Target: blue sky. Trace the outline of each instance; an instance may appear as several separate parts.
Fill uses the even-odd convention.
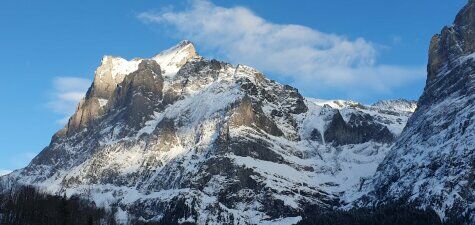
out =
[[[439,32],[444,25],[450,25],[458,10],[465,4],[465,0],[412,0],[389,1],[368,0],[350,1],[344,0],[322,1],[318,0],[290,1],[252,1],[216,0],[211,2],[203,1],[151,1],[147,0],[133,1],[120,0],[114,1],[43,1],[5,0],[0,2],[0,58],[2,86],[0,90],[0,125],[0,170],[12,170],[25,166],[33,156],[49,143],[51,136],[62,127],[61,123],[73,110],[78,97],[88,85],[103,55],[118,55],[129,59],[135,57],[149,57],[185,39],[193,41],[202,56],[214,57],[234,63],[244,63],[264,71],[270,78],[296,86],[304,95],[318,98],[351,99],[370,104],[378,99],[401,98],[417,99],[421,92],[425,81],[425,65],[427,61],[427,49],[431,35]]]

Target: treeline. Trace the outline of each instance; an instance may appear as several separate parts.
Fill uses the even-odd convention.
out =
[[[407,206],[395,203],[371,208],[361,208],[348,211],[334,210],[322,209],[316,206],[306,208],[302,214],[303,219],[296,225],[460,225],[464,223],[460,221],[442,222],[436,213],[431,210],[422,210],[415,207]],[[130,224],[139,225],[164,225],[179,224],[178,219],[182,214],[174,208],[173,211],[177,214],[164,214],[169,216],[178,215],[175,217],[167,217],[163,220],[159,222],[142,222],[135,220]],[[195,223],[186,223],[186,225],[191,225]]]
[[[414,207],[395,203],[393,204],[384,205],[373,208],[360,208],[347,211],[336,210],[332,211],[324,211],[313,208],[309,208],[305,210],[306,212],[304,218],[297,225],[447,225],[453,223],[442,223],[438,215],[432,210],[424,210]]]
[[[23,187],[4,194],[0,194],[0,224],[3,225],[116,225],[113,214],[103,209],[96,207],[94,203],[75,197],[68,198],[59,196],[54,196],[38,192],[35,188],[29,187]]]
[[[23,187],[5,194],[0,194],[0,225],[117,225],[114,217],[114,213],[96,207],[94,203],[75,197],[68,198],[59,196],[54,196],[39,192],[35,188],[29,187]],[[416,225],[455,225],[466,224],[468,217],[462,217],[458,219],[442,222],[436,213],[431,210],[422,210],[415,207],[395,203],[371,208],[359,208],[348,211],[332,210],[334,211],[323,210],[316,207],[308,207],[303,211],[303,218],[297,225]],[[129,220],[128,224],[139,225],[160,225],[179,224],[180,219],[185,215],[186,209],[179,201],[171,205],[160,222],[142,222],[136,219]],[[194,223],[183,223],[189,225]]]

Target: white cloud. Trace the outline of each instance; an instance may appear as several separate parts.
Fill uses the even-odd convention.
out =
[[[75,77],[57,77],[53,79],[53,84],[52,99],[48,103],[48,107],[63,118],[57,121],[57,122],[61,124],[66,124],[68,120],[69,116],[73,114],[76,108],[79,101],[84,97],[86,92],[90,85],[90,81],[87,79]]]
[[[346,94],[354,94],[388,93],[400,86],[418,80],[424,79],[424,67],[406,67],[394,65],[381,65],[377,63],[378,48],[374,44],[362,38],[351,40],[344,36],[324,33],[308,27],[297,25],[272,23],[258,16],[249,9],[242,7],[236,7],[228,8],[217,6],[207,0],[193,0],[189,8],[179,11],[172,11],[168,8],[158,12],[146,12],[139,14],[139,18],[145,22],[157,24],[169,27],[177,34],[178,38],[190,39],[206,49],[212,51],[234,63],[241,63],[250,65],[264,71],[278,75],[283,79],[290,80],[301,89],[308,93],[318,94],[322,90],[335,88]]]

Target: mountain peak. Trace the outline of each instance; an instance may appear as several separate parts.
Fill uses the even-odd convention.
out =
[[[129,60],[119,57],[107,55],[102,58],[101,64],[95,72],[94,81],[87,93],[85,99],[81,100],[74,115],[70,119],[65,130],[60,131],[57,135],[61,136],[65,134],[79,130],[88,125],[90,121],[101,116],[105,112],[107,103],[112,97],[118,85],[124,81],[128,75],[137,71],[144,67],[152,68],[156,70],[154,66],[151,66],[152,61],[156,62],[159,74],[165,77],[173,77],[183,65],[192,59],[199,57],[192,42],[185,40],[175,46],[158,54],[150,59],[137,58]]]
[[[187,62],[192,59],[199,56],[197,52],[193,43],[187,40],[180,41],[180,43],[173,47],[158,54],[151,59],[155,60],[160,65],[164,73],[164,77],[170,77],[176,74],[181,67]]]
[[[185,40],[187,39],[183,40],[176,45],[175,47],[184,47],[190,45],[192,45],[194,48],[194,44],[189,40]]]
[[[165,55],[182,52],[184,51],[189,53],[193,55],[197,55],[197,53],[195,47],[195,46],[191,41],[187,40],[183,40],[179,42],[179,43],[172,47],[159,53],[155,57],[163,55]]]
[[[173,208],[167,209],[175,202],[184,202],[176,207],[189,209],[196,208],[190,218],[204,218],[211,224],[248,224],[272,222],[283,216],[299,215],[309,205],[328,208],[336,206],[342,192],[350,191],[374,171],[396,136],[400,134],[410,114],[396,110],[389,112],[350,101],[308,101],[295,88],[273,81],[254,68],[240,64],[235,65],[198,56],[192,42],[182,41],[177,45],[149,59],[128,60],[110,56],[104,57],[93,84],[64,129],[57,133],[49,146],[42,151],[27,168],[0,179],[0,191],[10,178],[18,183],[46,187],[52,193],[85,196],[88,192],[95,203],[114,202],[127,215],[152,221],[167,217],[167,213],[177,215]],[[208,217],[218,211],[221,218]],[[352,170],[364,172],[355,175]],[[251,220],[245,215],[255,215]]]
[[[475,16],[474,12],[475,8],[475,0],[470,0],[468,3],[457,15],[454,22],[454,26],[458,27],[465,26],[473,26],[473,19]]]
[[[101,59],[101,64],[95,72],[93,87],[94,94],[99,98],[108,99],[118,84],[122,82],[127,75],[139,69],[139,64],[146,59],[140,58],[136,58],[131,60],[127,60],[121,57],[106,55]],[[192,42],[188,40],[184,40],[173,47],[161,52],[150,59],[155,61],[159,64],[163,74],[161,75],[170,77],[177,73],[180,68],[188,61],[198,56],[198,55]]]
[[[475,0],[470,0],[468,3],[457,15],[452,26],[443,28],[440,34],[434,35],[430,42],[429,53],[428,76],[427,82],[429,82],[434,80],[436,74],[440,72],[444,68],[449,69],[454,67],[460,57],[473,53],[475,50]]]

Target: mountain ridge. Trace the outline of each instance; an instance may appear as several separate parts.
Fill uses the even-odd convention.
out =
[[[118,220],[125,223],[131,216],[153,222],[174,214],[179,219],[211,224],[230,223],[258,223],[286,221],[298,221],[306,205],[317,205],[323,209],[338,206],[341,193],[351,190],[373,173],[412,112],[388,106],[368,106],[354,103],[332,107],[328,104],[317,103],[300,95],[297,89],[268,79],[260,72],[250,67],[206,59],[197,54],[191,42],[185,41],[149,59],[127,60],[105,56],[97,70],[93,83],[66,126],[54,136],[51,143],[25,168],[1,178],[0,183],[4,188],[13,184],[32,184],[52,194],[80,195],[99,204],[119,207]],[[176,213],[182,209],[188,210],[187,216]],[[172,202],[176,202],[175,209],[167,207]]]
[[[104,57],[90,88],[66,126],[53,137],[51,143],[25,168],[0,177],[0,186],[6,190],[16,185],[33,185],[48,193],[69,196],[78,195],[99,205],[117,208],[116,220],[123,225],[137,220],[147,222],[214,224],[282,224],[309,223],[315,212],[333,212],[337,209],[376,208],[385,204],[384,210],[411,208],[434,210],[444,222],[469,225],[475,221],[474,190],[475,134],[475,44],[475,0],[470,0],[455,18],[454,24],[433,37],[430,44],[427,81],[422,95],[417,102],[400,99],[380,101],[368,106],[351,100],[322,100],[303,97],[296,88],[271,80],[254,68],[200,57],[191,41],[185,41],[148,59],[135,59],[128,61],[119,57]],[[436,220],[429,211],[422,213]]]

